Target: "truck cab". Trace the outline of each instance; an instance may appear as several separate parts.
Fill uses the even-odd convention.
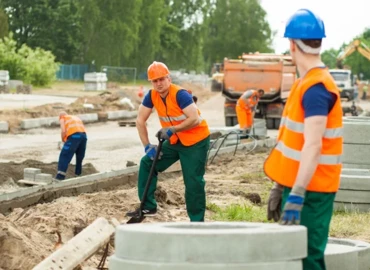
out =
[[[340,91],[340,97],[342,98],[346,98],[348,101],[353,100],[354,96],[354,78],[352,73],[351,70],[341,69],[330,69],[329,71]]]

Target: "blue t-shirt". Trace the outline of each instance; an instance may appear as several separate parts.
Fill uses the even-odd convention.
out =
[[[305,118],[313,116],[327,116],[332,109],[336,101],[337,97],[336,95],[328,91],[322,83],[317,83],[319,84],[314,85],[308,89],[305,93],[303,97],[302,103],[304,110],[305,114]]]
[[[178,91],[176,97],[177,103],[182,110],[194,102],[192,96],[188,91],[182,89]],[[141,104],[150,109],[154,107],[151,98],[151,91],[153,90],[150,90],[145,96]],[[162,98],[163,101],[166,102],[165,99],[166,98]]]

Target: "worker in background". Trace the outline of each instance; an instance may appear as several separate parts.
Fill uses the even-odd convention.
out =
[[[259,91],[253,90],[248,90],[244,92],[238,100],[236,106],[236,112],[239,125],[240,129],[247,133],[249,133],[249,131],[253,124],[254,116],[255,111],[260,98],[264,95],[264,90],[262,89],[257,90]]]
[[[302,225],[307,228],[308,256],[303,261],[303,270],[325,270],[324,253],[327,243],[335,196],[339,187],[341,168],[341,160],[343,139],[342,120],[342,111],[339,90],[325,65],[321,60],[320,54],[322,39],[326,37],[324,23],[319,17],[309,10],[300,8],[287,22],[284,37],[289,38],[290,52],[293,62],[297,67],[299,77],[293,85],[284,109],[276,145],[265,162],[264,169],[267,176],[275,182],[268,201],[268,219],[278,221],[283,225]]]
[[[76,160],[75,175],[77,176],[81,175],[82,171],[82,162],[84,158],[86,149],[87,140],[86,131],[82,121],[79,117],[70,115],[63,111],[59,114],[59,119],[61,130],[61,138],[64,143],[63,147],[61,150],[58,163],[58,171],[56,176],[56,180],[64,180],[66,176],[67,169],[74,155],[76,154]]]
[[[362,90],[363,90],[362,100],[366,100],[367,98],[368,85],[368,81],[366,81],[366,82],[363,86]]]
[[[154,195],[157,184],[157,173],[164,171],[179,159],[181,164],[185,186],[185,193],[186,209],[191,222],[203,222],[204,218],[206,206],[205,185],[204,175],[206,162],[210,141],[210,133],[207,122],[201,117],[200,112],[194,102],[191,94],[186,90],[176,85],[171,83],[170,73],[166,65],[160,62],[153,62],[148,68],[148,78],[151,82],[152,88],[145,96],[138,110],[138,114],[136,122],[139,135],[145,150],[145,156],[141,159],[138,178],[138,191],[139,199],[142,199],[143,194],[153,160],[156,154],[157,146],[149,141],[146,123],[154,107],[156,111],[162,127],[157,133],[157,137],[166,140],[163,144],[161,152],[162,154],[156,165],[155,174],[152,179],[144,205],[142,212],[143,216],[151,216],[156,214],[157,210],[157,203]],[[140,207],[133,211],[125,215],[132,217],[139,215]]]
[[[357,81],[355,81],[354,84],[354,94],[353,99],[354,101],[358,101],[359,87]]]

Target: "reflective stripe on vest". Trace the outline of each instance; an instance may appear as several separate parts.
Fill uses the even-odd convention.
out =
[[[283,156],[299,162],[301,161],[301,151],[296,150],[291,148],[287,146],[281,141],[279,141],[276,146],[275,149],[281,152]],[[341,162],[341,155],[328,155],[322,154],[320,157],[319,164],[324,165],[333,165],[340,164]]]
[[[285,127],[288,129],[295,132],[304,134],[304,124],[292,120],[287,117],[283,117],[281,118],[280,127],[286,126]],[[325,132],[323,136],[325,138],[331,139],[343,137],[343,129],[342,127],[340,128],[326,128]]]
[[[186,115],[184,114],[182,115],[181,115],[177,117],[167,117],[159,116],[159,119],[164,122],[167,122],[172,123],[172,121],[183,121],[187,119]],[[202,121],[203,119],[200,115],[199,117],[199,121]]]

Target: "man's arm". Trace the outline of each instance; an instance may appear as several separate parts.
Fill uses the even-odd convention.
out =
[[[66,132],[65,128],[64,119],[60,119],[59,123],[60,121],[61,133],[61,139],[64,143],[65,142],[65,138]]]
[[[149,144],[148,131],[146,126],[146,122],[148,119],[152,111],[152,109],[145,106],[141,104],[139,107],[138,111],[138,115],[136,120],[136,124],[139,136],[142,143],[145,146]]]
[[[195,103],[191,103],[190,105],[183,109],[183,113],[186,115],[187,119],[182,122],[181,124],[174,126],[174,128],[175,132],[179,132],[190,129],[200,124],[200,120],[199,118],[197,106],[196,107]]]
[[[301,151],[301,158],[300,165],[298,171],[296,180],[295,185],[302,187],[306,189],[312,178],[314,174],[319,163],[321,153],[322,145],[322,139],[326,128],[327,120],[327,116],[313,116],[305,119],[304,124],[304,143],[303,147]]]

